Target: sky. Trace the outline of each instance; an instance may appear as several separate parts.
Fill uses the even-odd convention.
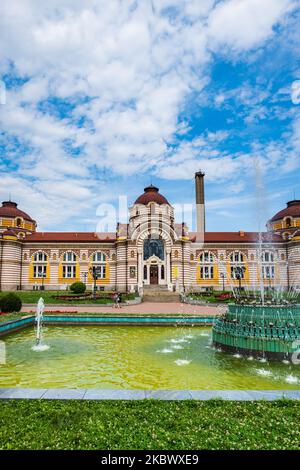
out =
[[[300,61],[300,0],[67,0],[0,0],[0,198],[14,200],[37,221],[39,231],[94,231],[107,207],[117,207],[119,196],[126,196],[130,206],[148,184],[154,183],[172,204],[191,204],[195,199],[194,172],[200,170],[205,171],[206,219],[208,231],[255,231],[291,199],[300,198]]]

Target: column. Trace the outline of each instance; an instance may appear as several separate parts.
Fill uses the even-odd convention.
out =
[[[171,280],[171,271],[170,254],[170,250],[169,248],[166,252],[166,276],[168,288],[170,290],[172,289]]]
[[[139,289],[143,287],[143,268],[142,251],[138,251],[138,287]]]

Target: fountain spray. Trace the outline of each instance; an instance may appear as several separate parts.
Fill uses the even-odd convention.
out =
[[[35,321],[36,319],[36,343],[32,348],[32,350],[37,351],[44,351],[49,349],[49,346],[43,344],[43,317],[45,306],[43,298],[40,298],[37,305],[36,316]]]

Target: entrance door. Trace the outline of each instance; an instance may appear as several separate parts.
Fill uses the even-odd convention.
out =
[[[150,284],[158,284],[158,266],[150,266]]]

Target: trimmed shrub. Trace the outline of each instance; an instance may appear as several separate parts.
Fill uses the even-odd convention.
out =
[[[0,298],[0,308],[1,312],[6,313],[18,312],[20,311],[22,307],[22,303],[21,298],[17,295],[13,293],[9,293],[4,295]]]
[[[70,290],[74,293],[77,294],[81,294],[85,293],[86,289],[86,285],[84,283],[80,282],[75,282],[70,286]]]

